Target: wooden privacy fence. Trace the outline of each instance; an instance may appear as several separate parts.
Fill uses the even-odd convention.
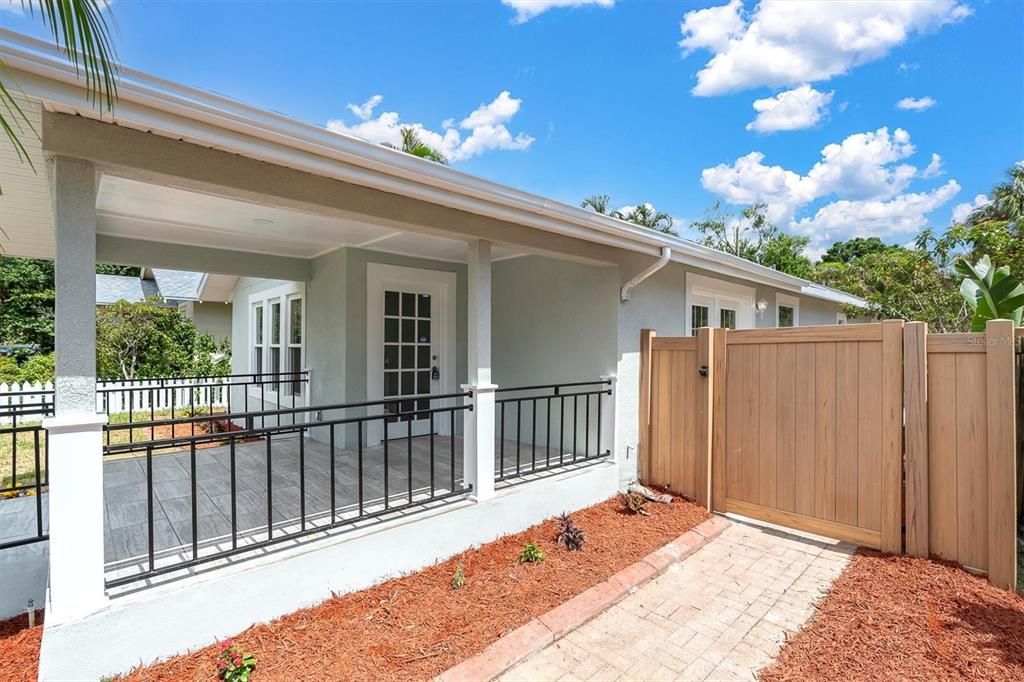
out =
[[[896,553],[931,554],[954,560],[1007,588],[1015,584],[1018,443],[1014,434],[1018,420],[1016,386],[1020,370],[1013,327],[1008,321],[993,321],[983,334],[929,335],[924,324],[889,321],[875,324],[755,330],[700,329],[695,337],[663,338],[645,329],[641,339],[640,449],[641,479],[692,498],[714,510],[735,513]]]

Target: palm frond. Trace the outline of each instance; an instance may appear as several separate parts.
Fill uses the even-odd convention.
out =
[[[22,0],[22,5],[34,16],[37,9],[44,24],[49,28],[56,43],[63,48],[68,59],[74,66],[77,73],[84,73],[89,96],[93,104],[102,103],[108,111],[112,111],[117,97],[117,57],[111,38],[111,27],[104,12],[108,4],[105,0]]]

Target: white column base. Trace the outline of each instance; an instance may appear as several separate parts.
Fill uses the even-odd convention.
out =
[[[495,392],[498,387],[490,383],[478,385],[463,385],[461,389],[472,393],[471,403],[474,409],[465,412],[464,455],[464,481],[474,487],[470,498],[480,501],[491,499],[495,493],[495,449],[494,445],[495,429]]]
[[[65,415],[44,419],[43,426],[47,431],[49,454],[49,585],[46,617],[48,626],[78,620],[107,606],[104,581],[103,479],[102,444],[102,426],[107,423],[107,415]]]

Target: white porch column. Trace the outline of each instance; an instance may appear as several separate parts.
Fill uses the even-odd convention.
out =
[[[97,414],[95,319],[96,206],[97,174],[92,163],[58,156],[47,163],[51,197],[55,239],[55,352],[56,356],[55,417],[44,420],[49,446],[49,599],[47,619],[50,624],[75,620],[105,606],[104,570],[102,428],[107,416]]]
[[[617,461],[619,456],[615,441],[616,431],[616,419],[617,381],[615,375],[601,375],[601,380],[609,382],[607,388],[611,393],[600,396],[601,426],[599,435],[600,443],[599,453],[609,449],[611,461]]]
[[[464,474],[466,483],[473,486],[473,496],[478,500],[490,499],[494,494],[494,455],[495,385],[491,383],[491,243],[486,241],[477,240],[469,242],[468,257],[468,384],[462,387],[472,393],[472,411],[465,412],[464,455]]]

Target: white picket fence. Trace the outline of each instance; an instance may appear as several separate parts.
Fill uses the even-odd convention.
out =
[[[190,408],[201,409],[227,409],[231,382],[226,376],[206,379],[168,379],[149,381],[102,381],[97,383],[97,411],[109,414],[133,414],[135,422],[147,414],[174,409],[176,416],[184,416],[183,411]],[[0,383],[0,425],[11,425],[16,418],[19,423],[41,420],[42,416],[38,411],[46,408],[52,411],[53,401],[53,386],[51,382],[43,383]],[[14,411],[22,411],[34,413],[15,417]],[[30,406],[38,406],[39,410],[35,410]]]

